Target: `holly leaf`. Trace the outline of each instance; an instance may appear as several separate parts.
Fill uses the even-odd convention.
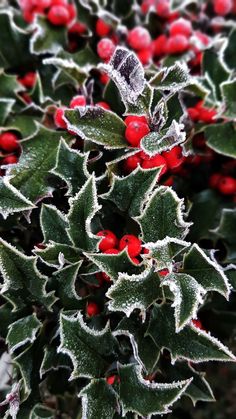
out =
[[[76,263],[65,267],[61,269],[53,274],[53,286],[56,290],[55,294],[59,299],[62,305],[65,310],[75,310],[80,308],[80,303],[81,299],[78,295],[75,288],[75,284],[80,267],[81,267],[82,261]]]
[[[185,140],[186,136],[185,132],[182,131],[185,126],[182,124],[178,124],[174,119],[170,126],[160,132],[152,132],[143,137],[141,141],[141,147],[148,155],[153,156],[162,152],[166,150],[169,150],[183,142]]]
[[[168,275],[162,280],[161,285],[168,286],[170,290],[174,296],[174,301],[171,307],[174,307],[175,315],[175,327],[177,333],[181,331],[192,319],[197,317],[197,312],[199,305],[203,304],[203,297],[206,291],[199,284],[194,278],[187,274],[181,273],[172,273]]]
[[[34,312],[33,314],[22,318],[14,322],[9,326],[9,330],[6,338],[6,342],[8,345],[10,353],[11,354],[17,349],[23,346],[27,343],[32,343],[35,341],[37,333],[43,324],[39,321],[36,316]]]
[[[21,90],[21,86],[18,82],[16,76],[11,75],[7,74],[1,68],[0,73],[0,96],[3,98],[9,98],[16,99],[16,94]],[[0,43],[2,40],[1,38]]]
[[[236,210],[232,209],[223,208],[218,226],[213,230],[211,230],[214,235],[218,238],[220,238],[224,240],[224,244],[227,250],[227,260],[234,262],[235,258],[235,254],[234,250],[236,246],[236,240],[235,235],[231,232],[235,231],[236,225]]]
[[[55,55],[62,49],[66,46],[67,41],[66,36],[67,31],[65,26],[57,26],[50,24],[46,17],[41,15],[37,15],[36,20],[35,18],[33,29],[34,33],[30,40],[30,49],[31,53],[36,55],[50,53]]]
[[[170,270],[172,269],[173,260],[175,256],[176,256],[180,253],[185,249],[190,246],[190,243],[182,240],[170,238],[171,237],[166,237],[165,239],[156,241],[155,243],[149,243],[145,244],[145,248],[149,249],[150,252],[142,257],[150,258],[150,256],[155,259],[157,270],[161,270],[166,268]]]
[[[74,197],[69,199],[70,210],[67,217],[69,225],[67,231],[73,242],[75,246],[81,249],[90,251],[97,250],[97,246],[100,240],[100,238],[93,234],[91,230],[91,221],[96,213],[101,208],[98,204],[95,177],[92,175],[87,181],[78,193]]]
[[[141,371],[141,367],[131,364],[127,365],[119,365],[120,385],[120,398],[122,406],[123,416],[128,412],[134,412],[143,417],[150,419],[152,415],[156,415],[168,413],[168,407],[178,400],[185,391],[190,383],[192,379],[177,382],[161,384],[163,383],[150,383],[142,377]]]
[[[223,99],[224,104],[223,115],[229,118],[235,118],[236,114],[236,79],[230,81],[222,83],[220,87],[221,87],[221,92]]]
[[[55,417],[55,411],[44,405],[40,404],[36,404],[31,411],[29,419],[54,419]]]
[[[151,337],[160,349],[167,348],[171,353],[172,364],[178,359],[184,359],[199,363],[209,361],[231,361],[236,359],[232,353],[220,341],[215,338],[208,332],[203,331],[191,324],[187,326],[176,334],[175,327],[175,319],[173,310],[169,305],[165,304],[166,305],[154,306],[152,311],[149,326],[146,334]]]
[[[139,267],[132,262],[127,253],[126,249],[118,254],[110,254],[88,253],[84,253],[86,257],[97,265],[101,271],[105,272],[111,279],[111,280],[116,281],[118,278],[119,273],[126,273],[130,275],[139,274],[142,268]]]
[[[221,294],[228,299],[230,292],[230,286],[228,280],[221,267],[217,263],[212,261],[203,251],[197,244],[193,244],[188,252],[184,255],[183,267],[182,271],[187,274],[191,276],[207,291],[215,291]]]
[[[214,92],[216,99],[217,100],[221,100],[221,91],[220,87],[221,83],[227,80],[229,76],[230,73],[220,56],[215,50],[214,47],[205,50],[203,54],[202,69],[203,74],[208,76],[212,82],[212,86],[214,86]]]
[[[9,178],[6,176],[0,178],[0,212],[2,216],[6,219],[10,215],[17,212],[21,212],[27,210],[31,210],[35,207],[33,203],[29,200],[13,186],[9,182]]]
[[[145,243],[150,242],[154,242],[165,239],[166,236],[178,238],[182,239],[187,233],[190,224],[185,222],[183,218],[183,199],[179,199],[176,193],[171,188],[162,186],[153,192],[142,214],[138,217],[135,217],[141,228],[142,234],[142,239]]]
[[[41,208],[40,217],[40,223],[45,243],[52,241],[59,243],[71,245],[72,243],[67,233],[66,228],[68,228],[68,223],[65,215],[60,212],[55,206],[43,204]]]
[[[2,98],[0,100],[0,126],[4,126],[5,122],[7,118],[11,112],[15,101],[14,99]]]
[[[108,307],[110,311],[119,311],[124,312],[128,318],[135,309],[139,309],[142,313],[155,302],[159,298],[161,294],[160,290],[160,286],[158,274],[148,268],[148,269],[138,275],[129,275],[124,273],[120,273],[117,280],[109,289],[106,296],[113,301],[109,301]]]
[[[223,124],[212,124],[207,126],[204,131],[206,138],[206,142],[209,147],[218,153],[222,154],[229,157],[236,158],[236,130],[234,124],[231,122],[227,122]],[[227,138],[227,141],[224,139]]]
[[[62,268],[66,262],[71,264],[78,262],[81,256],[81,251],[78,249],[72,246],[62,244],[53,242],[50,242],[45,249],[35,250],[34,251],[34,252],[43,262],[49,266],[57,268]]]
[[[42,305],[48,309],[54,304],[55,301],[54,292],[47,293],[45,289],[47,277],[41,274],[36,267],[36,258],[31,256],[30,257],[25,255],[9,244],[0,238],[0,270],[2,274],[4,282],[1,292],[6,299],[13,305],[13,311],[16,311],[26,307],[30,307],[34,304],[38,305]]]
[[[231,32],[228,37],[225,49],[224,50],[223,56],[226,63],[229,67],[230,69],[234,70],[236,66],[236,58],[234,53],[235,49],[236,41],[236,28],[233,28]]]
[[[168,90],[172,92],[181,90],[192,83],[192,79],[189,73],[188,68],[184,62],[176,62],[173,66],[162,68],[150,81],[150,85],[158,90],[164,91],[168,91]]]
[[[57,346],[54,346],[51,342],[50,345],[44,347],[44,355],[40,368],[40,378],[43,378],[44,374],[45,374],[53,370],[57,371],[61,368],[71,370],[71,361],[69,357],[67,355],[60,353],[57,352]]]
[[[109,365],[107,359],[114,351],[116,345],[116,341],[110,331],[108,323],[105,328],[99,331],[88,327],[84,321],[81,313],[79,312],[76,317],[74,316],[69,316],[65,314],[61,314],[60,319],[60,330],[61,344],[58,351],[66,354],[71,358],[74,369],[70,378],[70,380],[82,377],[90,378],[99,377],[103,374]]]
[[[106,110],[100,107],[87,106],[85,107],[78,107],[75,109],[65,111],[65,119],[67,123],[67,129],[74,131],[79,136],[85,140],[91,141],[101,145],[108,149],[118,149],[127,147],[128,145],[124,138],[125,129],[125,125],[122,119],[117,115],[111,111]]]
[[[85,387],[80,391],[79,395],[82,399],[82,407],[83,417],[87,419],[94,419],[99,417],[99,419],[104,419],[113,418],[115,412],[117,408],[117,396],[115,392],[110,385],[107,384],[105,379],[94,379]]]
[[[37,132],[27,139],[20,142],[23,150],[18,163],[17,166],[9,171],[9,175],[11,176],[11,184],[29,199],[35,202],[52,193],[53,188],[49,186],[47,180],[49,171],[55,166],[57,151],[59,145],[60,133],[57,131],[50,130],[38,124],[38,128]]]
[[[112,173],[112,181],[110,190],[105,194],[101,198],[114,202],[117,207],[124,212],[128,212],[131,217],[139,216],[142,210],[143,204],[152,190],[156,184],[161,169],[143,170],[139,165],[131,174],[125,177],[120,177]]]

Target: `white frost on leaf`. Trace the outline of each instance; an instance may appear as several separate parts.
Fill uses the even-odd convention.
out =
[[[151,251],[147,254],[143,254],[143,258],[148,258],[152,257],[156,260],[156,264],[157,270],[165,269],[166,267],[170,271],[172,270],[173,258],[191,245],[191,242],[187,242],[183,240],[176,238],[168,237],[168,235],[165,239],[154,242],[145,243],[145,247]],[[171,246],[176,244],[176,249],[172,252]]]

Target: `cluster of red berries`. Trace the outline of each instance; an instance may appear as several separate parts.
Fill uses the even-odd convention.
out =
[[[170,3],[169,0],[143,0],[141,7],[142,13],[147,14],[150,10],[155,11],[158,16],[163,19],[170,19],[171,15],[170,7]],[[234,12],[235,7],[234,0],[213,0],[213,7],[215,14],[222,16],[226,16],[228,14],[232,12]],[[203,2],[203,7],[205,7],[207,2]]]
[[[17,163],[20,150],[20,147],[18,137],[13,133],[9,131],[3,132],[5,133],[0,134],[0,166],[4,165],[13,164]],[[1,175],[5,174],[3,173],[5,172],[1,171]]]
[[[32,23],[36,14],[45,15],[51,24],[57,26],[67,26],[71,24],[74,20],[76,16],[76,9],[74,4],[70,3],[66,0],[20,0],[20,6],[23,12],[23,16],[24,20],[28,23]]]
[[[215,109],[214,108],[210,109],[206,107],[203,106],[203,101],[199,101],[194,107],[189,107],[188,110],[188,114],[192,121],[197,122],[213,123],[216,121],[216,117],[217,113]]]
[[[224,195],[232,195],[236,194],[236,179],[231,176],[225,176],[220,173],[215,173],[210,176],[209,181],[209,185],[212,189],[216,189],[217,190]]]

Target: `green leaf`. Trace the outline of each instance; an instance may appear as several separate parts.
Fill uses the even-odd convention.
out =
[[[44,242],[47,243],[51,241],[58,243],[66,244],[71,245],[72,243],[67,233],[66,228],[68,227],[68,223],[65,215],[60,212],[55,206],[43,204],[41,208],[40,216],[40,220],[41,228],[44,238]]]
[[[53,276],[54,287],[56,288],[56,296],[58,296],[62,305],[65,310],[75,310],[81,307],[79,303],[81,299],[76,292],[75,288],[75,284],[78,273],[82,263],[82,261],[80,261],[72,265],[66,267],[54,273]]]
[[[224,103],[224,106],[223,115],[229,118],[235,118],[236,116],[236,79],[230,81],[222,83],[221,86],[221,91]]]
[[[92,175],[84,185],[80,191],[74,197],[69,199],[70,209],[67,217],[69,224],[69,226],[67,230],[75,246],[81,249],[90,251],[97,250],[97,246],[100,240],[101,239],[92,233],[90,224],[92,219],[97,212],[100,208],[97,201],[97,193],[96,188],[95,177]]]
[[[83,154],[67,146],[66,142],[62,139],[59,146],[56,163],[55,167],[51,171],[54,175],[58,176],[66,182],[68,189],[68,195],[75,195],[78,191],[85,183],[89,176],[87,169],[88,153]]]
[[[44,306],[49,309],[53,304],[55,300],[53,293],[46,293],[45,289],[47,278],[38,271],[36,267],[36,258],[26,256],[22,253],[0,238],[0,270],[4,279],[4,283],[1,291],[3,295],[13,306],[13,311],[16,311],[22,308],[31,306],[34,304],[39,304]]]
[[[120,365],[119,369],[120,381],[120,398],[122,406],[123,416],[128,412],[134,412],[143,417],[151,417],[152,414],[156,415],[163,414],[168,412],[168,407],[174,403],[184,393],[191,381],[192,380],[187,380],[165,384],[159,383],[150,383],[142,377],[141,371],[141,367],[131,364],[129,365]]]
[[[227,65],[233,70],[235,69],[236,65],[236,58],[234,52],[235,52],[236,38],[236,28],[233,28],[227,39],[228,43],[227,41],[226,47],[224,51],[224,58]]]
[[[16,94],[21,90],[21,86],[18,82],[16,76],[11,75],[4,73],[3,69],[0,69],[0,96],[3,98],[16,98]],[[0,43],[2,40],[1,38]]]
[[[185,140],[186,134],[182,130],[185,126],[182,124],[178,124],[174,119],[169,128],[165,129],[160,132],[152,132],[143,137],[141,141],[141,147],[148,155],[153,156],[162,152],[168,150],[181,143]]]
[[[113,300],[109,302],[108,308],[112,311],[121,311],[125,313],[128,318],[135,309],[139,309],[142,313],[155,302],[160,296],[160,286],[158,274],[148,268],[147,270],[143,272],[139,275],[134,275],[130,276],[124,273],[119,274],[118,280],[110,287],[106,295],[109,298]]]
[[[213,83],[215,96],[217,100],[221,100],[221,92],[220,87],[221,83],[227,80],[229,76],[229,71],[222,60],[221,61],[220,55],[216,52],[214,48],[209,48],[204,51],[202,65],[202,71],[204,75],[207,74],[210,78]]]
[[[204,132],[206,137],[207,143],[208,146],[215,151],[226,156],[234,158],[236,157],[236,131],[233,123],[227,122],[223,124],[213,124],[206,127]],[[224,140],[227,139],[227,141]]]
[[[24,195],[29,199],[33,201],[37,201],[41,199],[46,195],[51,194],[53,189],[48,184],[47,180],[49,171],[55,166],[58,146],[59,146],[60,134],[59,132],[50,130],[38,124],[38,128],[37,132],[27,139],[21,142],[23,150],[18,163],[16,167],[10,170],[10,176],[12,176],[11,183],[15,187]]]
[[[81,256],[81,251],[75,247],[58,243],[50,242],[50,243],[45,249],[35,250],[34,251],[35,254],[40,257],[41,260],[49,266],[57,268],[62,268],[65,263],[77,263]]]
[[[5,176],[6,177],[0,177],[0,212],[3,217],[6,218],[10,215],[16,212],[19,212],[27,210],[31,210],[35,207],[33,203],[24,196],[13,186],[9,182],[9,178]]]
[[[32,343],[36,340],[36,335],[42,325],[40,321],[37,318],[35,314],[33,314],[22,318],[16,321],[9,326],[9,331],[7,336],[6,341],[9,347],[9,350],[11,354],[17,349],[23,346],[27,343]]]
[[[136,218],[141,228],[142,234],[142,238],[145,243],[150,242],[154,242],[165,239],[166,236],[178,238],[182,238],[187,234],[189,223],[186,223],[183,218],[183,200],[178,198],[177,194],[169,187],[162,186],[156,189],[150,198],[141,216]]]
[[[34,24],[34,33],[30,40],[30,49],[31,53],[36,54],[43,54],[50,53],[55,54],[61,50],[62,48],[66,46],[66,26],[57,26],[50,24],[46,17],[39,15],[38,14],[36,20]]]
[[[166,237],[165,239],[158,241],[154,243],[148,243],[144,246],[151,251],[145,256],[148,258],[153,257],[151,258],[155,259],[157,270],[161,270],[166,268],[170,270],[172,269],[173,260],[175,256],[176,256],[180,253],[185,249],[190,246],[190,243],[182,240]]]
[[[168,286],[170,290],[174,296],[174,301],[172,305],[175,311],[175,325],[177,333],[183,329],[192,319],[197,317],[197,312],[199,305],[203,304],[203,298],[205,291],[194,278],[187,274],[181,273],[172,273],[166,276],[163,280],[162,285]]]
[[[162,68],[150,81],[151,86],[158,90],[168,90],[172,92],[175,91],[181,90],[185,87],[191,84],[192,80],[191,75],[190,77],[188,68],[185,63],[181,62],[176,62],[173,66]]]
[[[126,273],[130,275],[135,274],[139,274],[142,269],[133,263],[129,257],[125,249],[118,254],[111,254],[85,253],[85,256],[99,267],[101,271],[105,272],[111,279],[111,280],[116,281],[118,278],[119,273]]]
[[[54,419],[55,417],[55,411],[49,408],[44,405],[40,404],[36,404],[30,413],[29,419]]]
[[[67,121],[67,128],[77,133],[81,137],[86,140],[88,140],[104,146],[105,148],[109,149],[126,148],[128,145],[124,138],[125,129],[125,125],[122,119],[114,113],[99,107],[88,106],[84,107],[78,107],[73,110],[65,110],[65,117]]]
[[[160,351],[150,336],[146,336],[147,325],[141,321],[140,316],[138,318],[132,314],[129,318],[124,317],[118,325],[114,333],[115,336],[120,335],[124,335],[129,337],[133,350],[134,357],[139,364],[141,364],[148,374],[151,374],[154,370],[158,361],[160,355]]]
[[[7,118],[11,112],[15,101],[14,99],[1,98],[0,101],[0,126],[4,126],[4,124]]]
[[[119,209],[124,212],[128,212],[131,217],[134,217],[140,215],[143,205],[149,194],[152,190],[156,184],[160,171],[160,169],[143,170],[139,165],[131,174],[125,177],[119,177],[112,173],[112,182],[110,190],[106,194],[102,195],[102,198],[114,202]]]
[[[15,114],[10,116],[6,122],[5,127],[9,129],[10,130],[15,130],[19,132],[23,138],[29,137],[33,135],[37,130],[37,125],[36,123],[42,118],[38,116],[34,118],[33,118],[31,114],[27,114],[22,111],[20,114]]]
[[[109,364],[107,360],[107,357],[112,354],[116,345],[116,341],[110,331],[108,323],[105,328],[99,331],[98,331],[87,326],[83,319],[82,315],[79,311],[77,317],[61,314],[60,319],[60,328],[61,344],[58,351],[69,355],[72,361],[74,369],[70,378],[71,380],[76,378],[83,377],[89,378],[100,377],[106,370]]]
[[[227,250],[227,261],[234,263],[235,261],[235,253],[236,241],[235,234],[231,233],[235,231],[236,225],[236,210],[232,209],[228,209],[224,208],[221,213],[220,220],[218,226],[211,232],[219,238],[224,240],[224,244]]]
[[[115,392],[110,385],[108,385],[104,379],[98,379],[92,381],[85,387],[80,391],[79,395],[82,399],[82,403],[83,417],[87,419],[112,419],[117,408],[117,396]]]
[[[54,346],[51,341],[50,345],[44,347],[44,355],[40,368],[40,377],[41,379],[44,375],[52,370],[59,370],[60,368],[67,369],[71,370],[71,362],[70,358],[66,355],[62,353],[58,353],[57,348],[57,346]]]
[[[195,327],[193,324],[187,326],[178,333],[175,330],[175,319],[173,310],[168,304],[153,307],[149,327],[147,331],[147,335],[151,336],[155,343],[161,349],[166,348],[171,352],[172,364],[178,359],[183,359],[190,360],[196,363],[210,361],[210,360],[221,361],[231,361],[236,359],[232,353],[219,341],[208,333]]]
[[[189,251],[185,254],[184,258],[183,267],[183,272],[191,276],[207,291],[215,291],[223,295],[228,299],[230,292],[230,286],[228,280],[220,266],[215,262],[210,259],[197,244],[193,244]]]

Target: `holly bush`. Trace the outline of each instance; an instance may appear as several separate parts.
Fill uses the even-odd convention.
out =
[[[2,417],[22,419],[64,418],[79,419],[155,418],[164,414],[171,418],[171,407],[178,400],[177,405],[183,406],[187,397],[193,404],[214,401],[214,396],[203,370],[209,361],[236,361],[232,352],[235,332],[236,194],[236,88],[235,67],[236,27],[235,23],[236,3],[232,0],[197,1],[139,0],[21,0],[1,2],[0,15],[0,172],[0,230],[1,291],[0,308],[0,389]]]

